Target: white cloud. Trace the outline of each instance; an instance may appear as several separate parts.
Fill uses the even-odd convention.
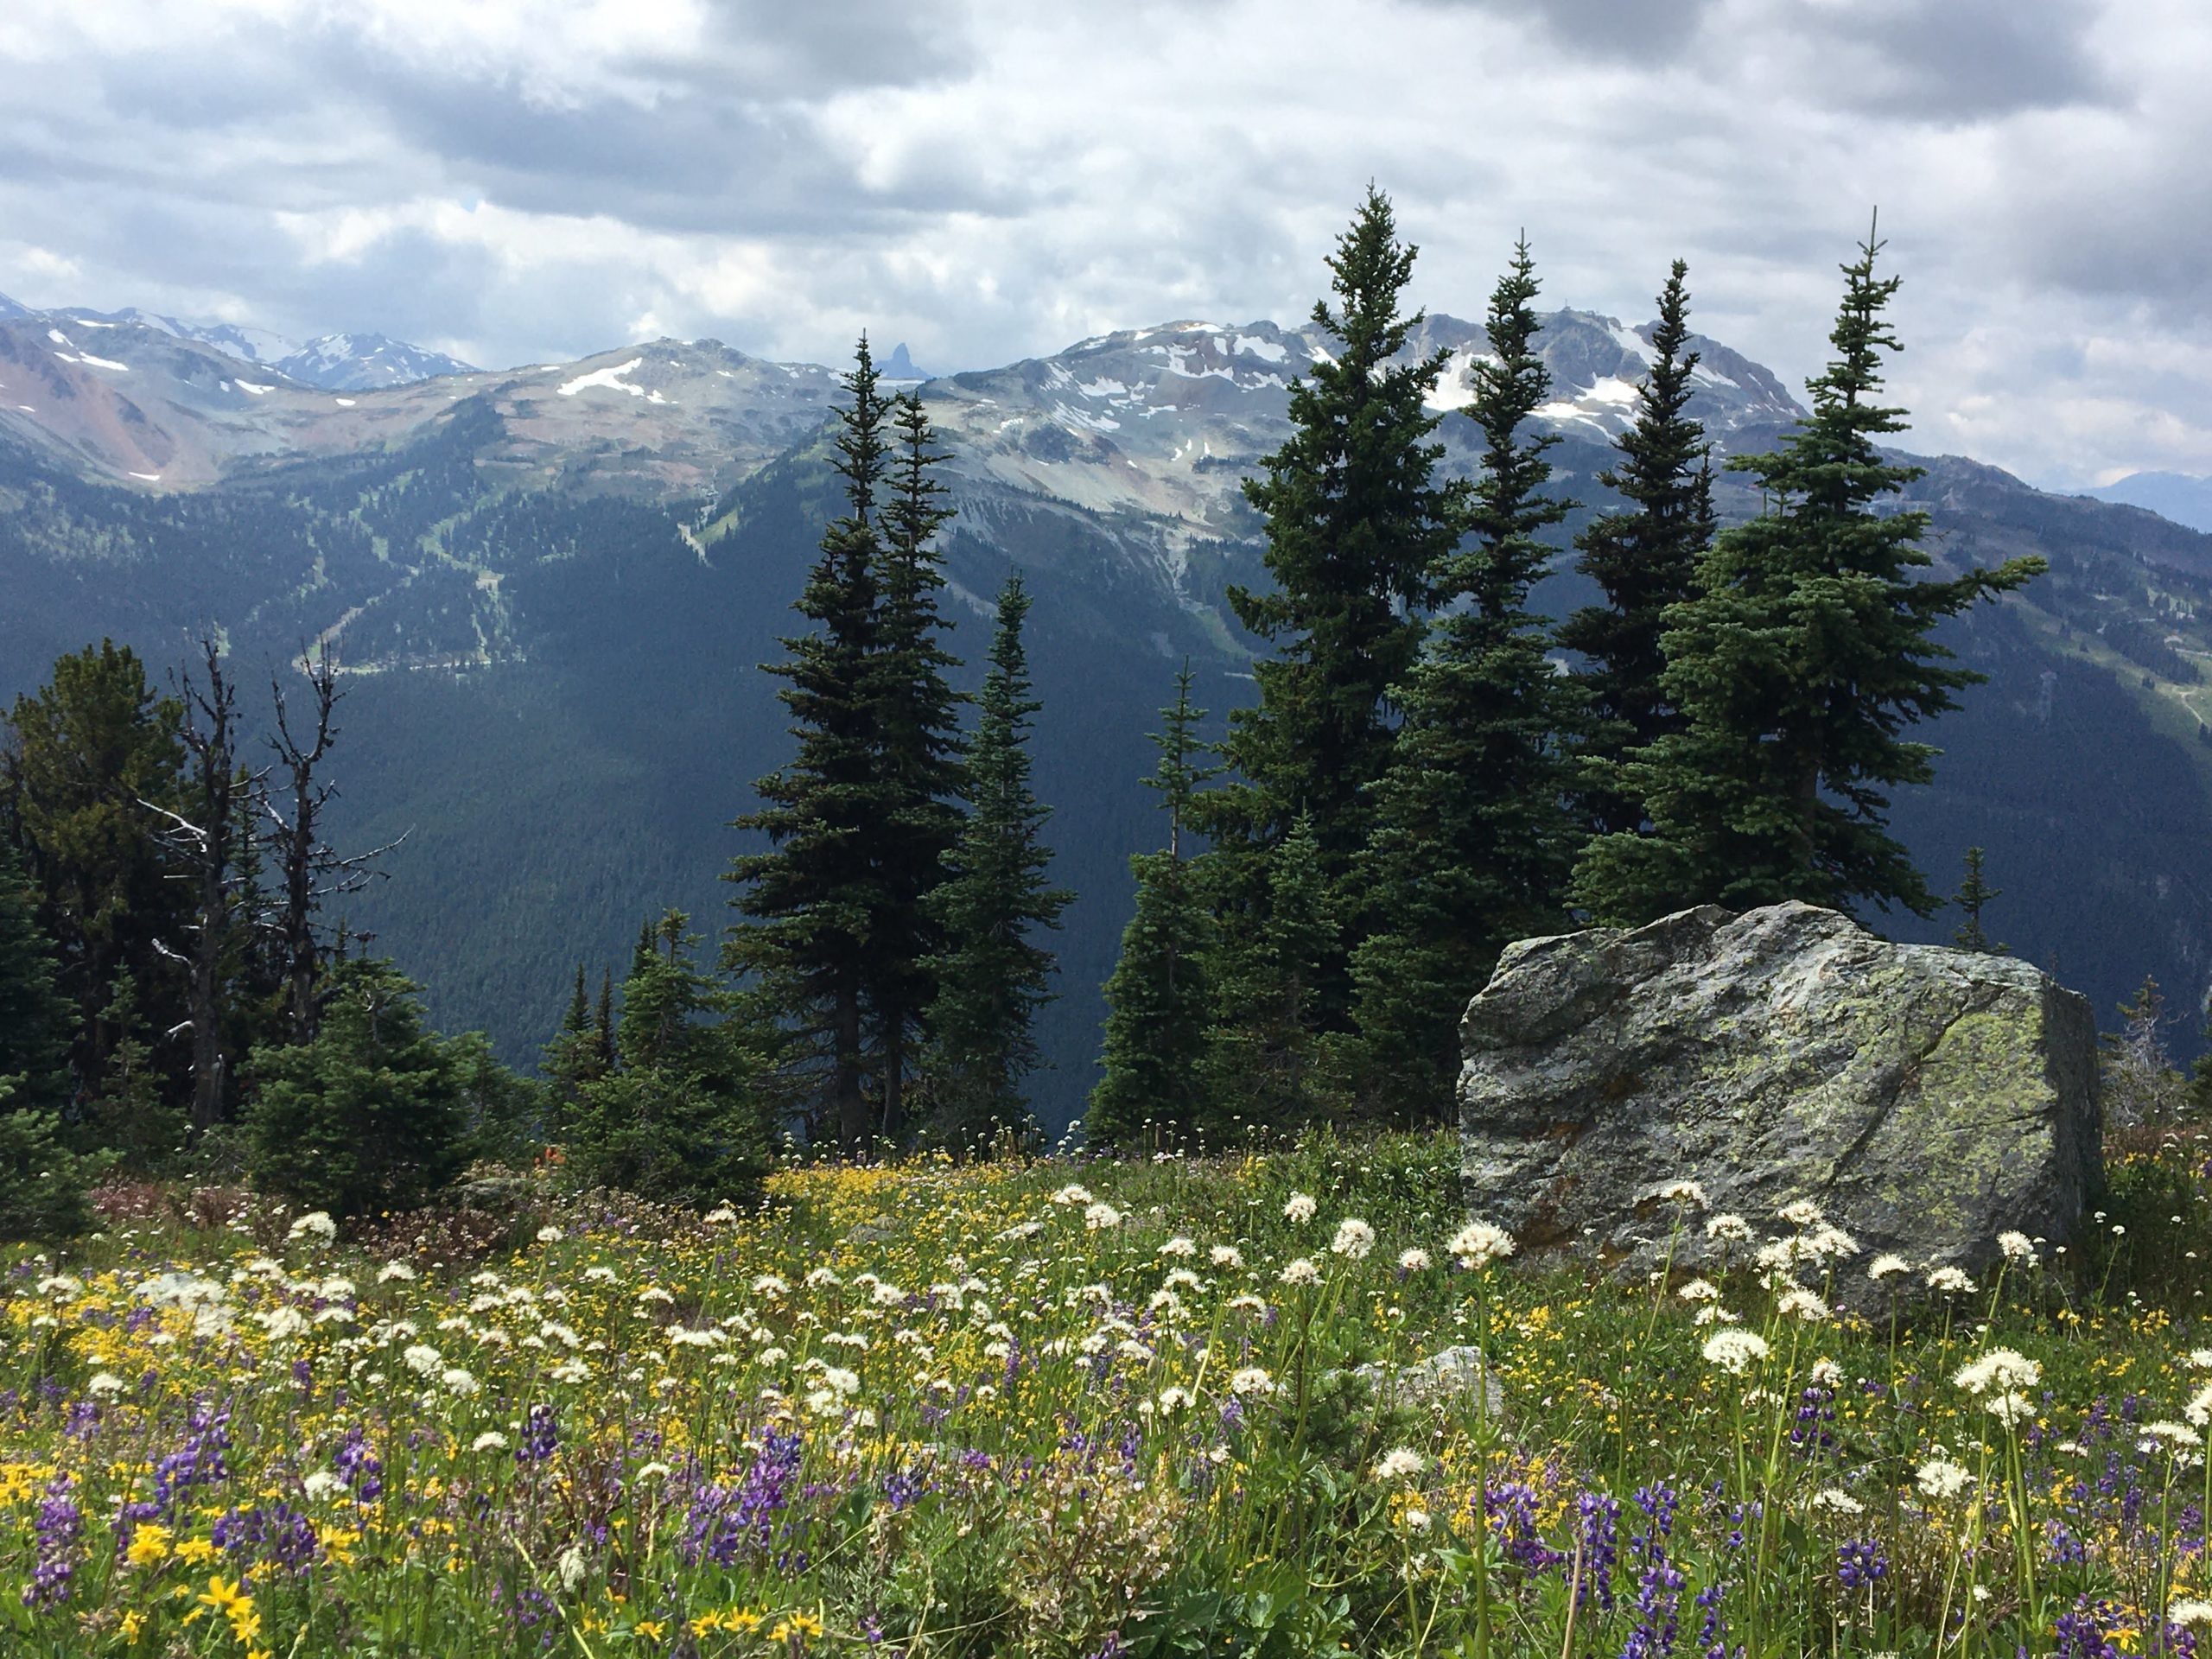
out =
[[[862,327],[937,365],[988,365],[1170,315],[1302,317],[1322,281],[1320,259],[1370,178],[1393,192],[1404,230],[1423,245],[1417,296],[1433,308],[1477,315],[1515,233],[1529,230],[1550,299],[1641,318],[1672,256],[1688,257],[1700,327],[1796,382],[1820,365],[1842,260],[1878,201],[1903,289],[1893,387],[1923,448],[1963,450],[2055,483],[2137,466],[2212,472],[2212,182],[2198,159],[2212,143],[2212,22],[2183,0],[1567,0],[1541,10],[1501,0],[1139,0],[1112,7],[1037,6],[1033,0],[797,7],[768,0],[16,0],[0,22],[0,283],[32,302],[137,303],[256,319],[295,334],[349,327],[445,342],[491,363],[572,356],[620,344],[641,321],[778,357],[837,360]]]

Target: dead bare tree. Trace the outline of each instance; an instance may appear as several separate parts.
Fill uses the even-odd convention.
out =
[[[276,734],[270,740],[283,778],[265,808],[271,826],[268,840],[281,874],[282,893],[276,925],[288,986],[287,1003],[291,1039],[296,1045],[312,1042],[319,1025],[321,950],[316,931],[317,916],[327,899],[359,891],[372,879],[387,875],[374,862],[405,839],[404,836],[365,853],[342,857],[322,839],[320,825],[323,808],[339,794],[335,785],[316,774],[339,734],[333,715],[340,696],[338,662],[327,644],[300,656],[311,697],[311,714],[295,724],[281,680],[271,677]]]
[[[181,953],[157,938],[154,948],[183,966],[187,979],[186,1018],[167,1033],[190,1033],[193,1090],[190,1124],[195,1136],[220,1122],[229,1073],[223,1040],[226,967],[240,927],[251,927],[257,918],[238,914],[241,866],[239,793],[257,791],[264,774],[248,772],[238,764],[237,686],[225,671],[219,644],[211,632],[200,637],[199,678],[188,667],[178,680],[184,715],[179,735],[190,758],[186,803],[191,817],[146,801],[140,804],[168,821],[163,834],[194,894],[188,950]]]

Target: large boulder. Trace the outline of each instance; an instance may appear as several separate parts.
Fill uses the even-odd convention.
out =
[[[1711,1211],[1740,1213],[1764,1236],[1789,1230],[1774,1218],[1783,1205],[1809,1198],[1867,1249],[1975,1271],[1996,1256],[2000,1231],[2065,1243],[2103,1192],[2094,1027],[2088,1003],[2025,962],[1955,949],[1885,943],[1835,912],[1791,902],[1737,914],[1707,906],[1633,930],[1599,929],[1513,944],[1465,1014],[1459,1096],[1467,1199],[1473,1212],[1513,1230],[1525,1249],[1582,1244],[1624,1264],[1651,1264],[1668,1249],[1680,1206],[1660,1193],[1681,1179],[1700,1183]],[[1694,1265],[1716,1250],[1694,1213],[1673,1243],[1675,1262]]]

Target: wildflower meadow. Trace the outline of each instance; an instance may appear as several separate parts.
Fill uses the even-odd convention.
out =
[[[1869,1255],[1807,1201],[1777,1215],[1719,1216],[1686,1180],[1654,1207],[1657,1243],[1699,1235],[1726,1245],[1720,1266],[1625,1279],[1592,1260],[1535,1259],[1464,1212],[1448,1138],[1321,1139],[1246,1156],[786,1168],[759,1206],[693,1214],[546,1188],[494,1237],[408,1217],[347,1232],[235,1192],[102,1194],[103,1230],[66,1255],[17,1251],[0,1308],[0,1649],[12,1656],[664,1655],[1567,1655],[1752,1659],[1780,1655],[2192,1656],[2211,1621],[2211,1351],[2196,1268],[2211,1243],[2205,1143],[2172,1133],[2116,1155],[2110,1207],[2071,1248],[2018,1236],[1978,1275]]]

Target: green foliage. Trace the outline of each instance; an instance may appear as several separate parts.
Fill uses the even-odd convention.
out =
[[[1570,685],[1548,662],[1544,620],[1529,609],[1529,593],[1550,555],[1539,533],[1566,518],[1570,504],[1545,495],[1553,436],[1526,436],[1522,429],[1549,395],[1549,376],[1535,348],[1536,278],[1525,240],[1491,299],[1487,326],[1494,359],[1477,365],[1471,416],[1484,435],[1484,474],[1472,493],[1470,544],[1441,563],[1435,588],[1446,610],[1433,626],[1431,646],[1399,694],[1405,715],[1389,769],[1376,789],[1376,823],[1357,872],[1368,928],[1353,957],[1358,1084],[1369,1110],[1421,1119],[1447,1109],[1458,1020],[1505,943],[1554,925],[1572,852],[1571,828],[1562,804],[1568,774],[1560,740],[1579,718]]]
[[[80,1138],[87,1144],[112,1149],[124,1169],[142,1175],[167,1170],[187,1145],[188,1128],[186,1113],[164,1090],[164,1080],[155,1065],[138,1001],[136,977],[126,970],[115,976],[113,994],[104,1016],[109,1036],[107,1062],[94,1094],[82,1107]]]
[[[746,1044],[743,1025],[709,1019],[722,1003],[711,982],[691,966],[690,950],[698,942],[681,912],[664,914],[623,986],[617,1070],[580,1084],[566,1148],[569,1173],[580,1185],[617,1188],[658,1200],[696,1204],[751,1199],[769,1164],[768,1131],[755,1081],[761,1057]]]
[[[932,964],[938,988],[929,1012],[930,1042],[924,1066],[931,1102],[930,1137],[942,1144],[969,1145],[1004,1128],[1027,1132],[1032,1122],[1021,1080],[1039,1064],[1033,1023],[1036,1010],[1050,999],[1055,957],[1035,937],[1039,929],[1056,929],[1071,893],[1046,885],[1052,855],[1040,838],[1050,811],[1037,802],[1031,785],[1030,728],[1041,705],[1033,696],[1022,631],[1030,600],[1018,572],[1009,577],[998,599],[996,625],[966,778],[968,817],[931,901],[946,946]]]
[[[1808,385],[1814,413],[1777,451],[1730,462],[1757,479],[1769,511],[1720,535],[1700,568],[1697,595],[1667,613],[1665,686],[1688,724],[1630,757],[1621,772],[1624,789],[1644,800],[1653,833],[1602,836],[1584,852],[1573,897],[1599,920],[1636,923],[1701,901],[1741,909],[1789,899],[1846,908],[1863,900],[1926,916],[1936,905],[1903,846],[1885,829],[1891,789],[1930,781],[1934,748],[1898,738],[1900,728],[1956,707],[1956,691],[1983,680],[1930,638],[1936,623],[2025,582],[2045,567],[2031,557],[1939,581],[1920,575],[1932,561],[1918,546],[1928,515],[1877,508],[1922,471],[1886,460],[1876,440],[1903,429],[1903,410],[1879,404],[1881,355],[1899,346],[1883,314],[1899,282],[1873,274],[1880,244],[1870,239],[1844,271],[1847,290],[1831,339],[1836,356]]]
[[[1602,589],[1606,603],[1578,609],[1559,627],[1558,644],[1589,660],[1581,682],[1587,701],[1587,728],[1580,756],[1581,804],[1599,832],[1638,832],[1646,817],[1641,799],[1623,788],[1618,768],[1624,753],[1649,746],[1682,725],[1662,683],[1664,613],[1693,595],[1697,567],[1715,531],[1710,452],[1701,425],[1687,413],[1700,354],[1689,349],[1685,263],[1677,259],[1658,298],[1659,315],[1650,342],[1656,359],[1637,389],[1636,420],[1616,441],[1620,460],[1598,480],[1626,499],[1627,508],[1599,516],[1578,536],[1579,569]]]
[[[1129,1145],[1146,1139],[1173,1145],[1188,1138],[1207,1113],[1202,1070],[1213,1003],[1206,969],[1212,924],[1195,862],[1184,850],[1184,839],[1201,785],[1217,773],[1198,760],[1205,750],[1196,733],[1205,712],[1191,704],[1192,671],[1187,662],[1178,674],[1175,702],[1161,710],[1165,729],[1153,736],[1160,758],[1147,786],[1157,791],[1169,824],[1166,849],[1130,860],[1137,881],[1135,910],[1123,933],[1120,957],[1104,990],[1108,1005],[1102,1076],[1092,1092],[1084,1126],[1093,1145]]]
[[[1267,859],[1268,907],[1258,949],[1232,956],[1217,950],[1212,966],[1217,1003],[1203,1066],[1210,1116],[1218,1122],[1290,1129],[1315,1120],[1333,1098],[1324,1083],[1319,1000],[1324,978],[1341,936],[1311,817],[1302,814]]]
[[[12,848],[0,840],[0,1077],[14,1077],[14,1109],[58,1112],[69,1098],[67,1058],[70,1010],[58,992],[52,947],[38,919],[38,895],[23,877]]]
[[[182,707],[175,699],[156,696],[135,652],[105,641],[56,661],[50,682],[35,694],[18,697],[8,719],[8,741],[0,749],[0,833],[14,842],[39,898],[39,925],[54,948],[60,994],[72,1006],[72,1067],[80,1089],[105,1075],[116,1037],[106,1019],[118,973],[131,972],[156,1027],[166,1029],[184,1017],[179,978],[155,941],[183,937],[190,897],[154,833],[159,821],[147,804],[174,810],[183,804]]]
[[[92,1219],[87,1200],[91,1189],[112,1164],[112,1154],[72,1152],[63,1142],[59,1119],[54,1112],[16,1105],[21,1077],[0,1077],[0,1240],[56,1241],[86,1231]]]
[[[251,1170],[256,1183],[303,1206],[341,1217],[416,1207],[445,1185],[466,1161],[471,1129],[468,1070],[480,1051],[443,1039],[427,1027],[416,986],[384,960],[354,957],[330,968],[320,1030],[307,1046],[259,1047],[248,1063],[254,1090],[246,1114]]]

